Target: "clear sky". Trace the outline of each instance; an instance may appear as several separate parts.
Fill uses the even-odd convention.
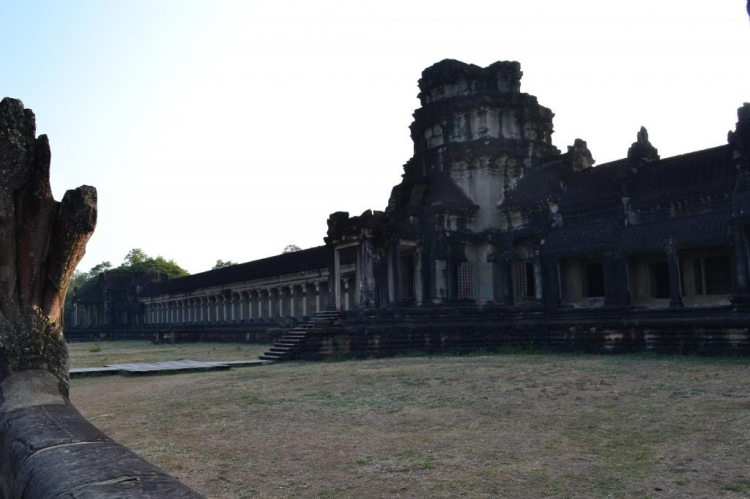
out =
[[[736,121],[736,109],[750,98],[750,25],[743,0],[526,0],[458,1],[192,0],[0,0],[0,96],[18,97],[37,114],[38,132],[49,134],[52,150],[52,183],[56,197],[81,184],[95,185],[99,193],[99,224],[79,269],[85,270],[106,259],[117,265],[134,246],[175,260],[192,273],[207,270],[219,259],[243,262],[280,253],[288,243],[310,248],[323,243],[328,215],[336,210],[358,214],[368,208],[382,210],[412,151],[408,127],[417,104],[417,81],[424,68],[447,57],[484,66],[498,60],[520,60],[524,72],[522,88],[556,113],[554,143],[564,151],[577,137],[586,140],[598,164],[623,157],[641,125],[648,127],[650,139],[664,157],[723,144]]]

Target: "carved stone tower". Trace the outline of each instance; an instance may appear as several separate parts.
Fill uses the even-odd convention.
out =
[[[527,170],[560,153],[551,143],[553,113],[549,109],[539,105],[535,97],[520,92],[521,71],[519,62],[497,62],[485,68],[453,60],[444,60],[424,70],[419,81],[421,108],[415,111],[411,131],[415,155],[405,166],[404,183],[419,182],[419,178],[429,177],[433,184],[440,184],[439,175],[448,177],[472,203],[480,207],[467,223],[467,229],[478,232],[499,226],[496,205]]]

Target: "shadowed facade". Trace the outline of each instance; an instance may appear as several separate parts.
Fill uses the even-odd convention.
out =
[[[749,295],[747,239],[749,187],[748,183],[750,107],[747,103],[738,111],[738,123],[725,145],[662,159],[644,127],[636,132],[636,140],[620,160],[597,166],[585,141],[578,139],[563,152],[552,145],[553,113],[533,96],[521,92],[521,71],[518,62],[497,62],[485,68],[446,59],[426,69],[419,81],[421,107],[415,111],[411,130],[414,152],[384,211],[368,211],[353,217],[344,211],[331,214],[324,246],[168,281],[140,285],[129,292],[131,316],[111,315],[120,302],[106,300],[104,287],[79,298],[74,321],[78,327],[213,326],[274,322],[281,318],[303,318],[328,309],[342,311],[350,325],[365,319],[371,324],[414,309],[437,320],[450,308],[452,316],[471,315],[472,308],[506,314],[549,313],[549,317],[569,311],[621,310],[621,317],[661,310],[700,309],[715,317],[743,310]]]

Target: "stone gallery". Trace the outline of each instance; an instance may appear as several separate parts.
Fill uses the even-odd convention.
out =
[[[245,325],[257,328],[288,317],[300,320],[324,310],[340,310],[350,339],[389,327],[389,334],[427,334],[414,345],[445,346],[467,343],[467,335],[482,337],[475,345],[499,345],[512,329],[514,342],[528,335],[554,343],[614,345],[648,344],[656,329],[671,337],[660,341],[673,345],[700,344],[702,349],[746,350],[748,338],[743,306],[750,296],[746,225],[750,222],[750,104],[740,107],[738,123],[723,145],[662,159],[644,127],[633,131],[635,140],[620,160],[596,166],[585,141],[577,140],[563,152],[552,144],[553,112],[520,90],[522,73],[518,62],[497,62],[485,68],[448,59],[427,68],[419,81],[421,107],[415,111],[411,131],[415,152],[404,166],[403,179],[393,189],[385,211],[368,211],[353,217],[344,211],[330,214],[325,245],[172,280],[155,272],[139,274],[102,273],[98,285],[76,295],[73,328],[123,331],[167,326],[190,329]],[[697,332],[686,340],[687,328]]]

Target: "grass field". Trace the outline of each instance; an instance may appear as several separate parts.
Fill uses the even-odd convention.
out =
[[[270,497],[578,497],[701,498],[750,497],[750,360],[629,356],[526,355],[521,354],[398,358],[320,363],[299,362],[218,372],[148,377],[104,377],[73,380],[72,399],[85,416],[120,442],[212,498]],[[85,352],[77,362],[87,363]]]
[[[261,345],[230,343],[193,343],[163,344],[157,345],[147,341],[114,341],[110,342],[77,342],[68,344],[71,368],[96,367],[114,363],[151,362],[175,360],[221,361],[254,359],[267,350],[270,345]]]

